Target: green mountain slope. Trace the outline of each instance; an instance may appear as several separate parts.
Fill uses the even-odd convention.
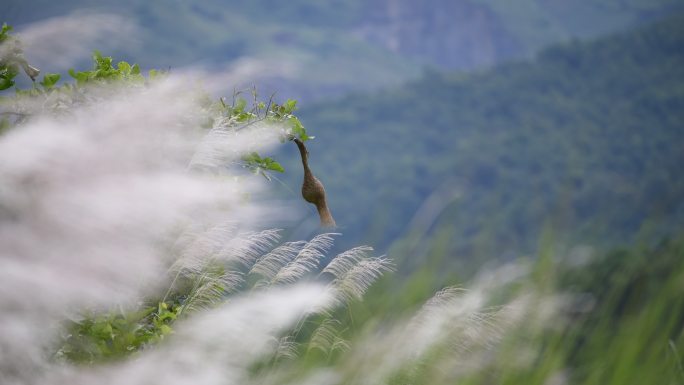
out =
[[[363,238],[382,246],[406,232],[428,232],[444,242],[433,242],[454,255],[483,255],[496,257],[533,251],[543,229],[552,228],[560,241],[605,244],[631,241],[636,236],[657,237],[684,227],[684,40],[684,17],[676,16],[646,28],[588,43],[574,43],[545,50],[533,61],[507,64],[488,71],[469,75],[428,73],[419,81],[369,96],[350,96],[338,102],[313,106],[302,112],[303,123],[319,137],[311,145],[311,164],[326,184],[333,213],[349,238]]]
[[[306,100],[397,84],[418,77],[423,65],[449,69],[472,69],[491,65],[513,57],[529,56],[547,44],[619,30],[641,23],[664,13],[684,8],[682,0],[596,0],[577,2],[534,0],[511,2],[507,0],[430,0],[419,2],[409,0],[339,1],[319,2],[311,0],[276,1],[266,0],[243,2],[228,0],[151,2],[138,0],[121,0],[116,2],[23,0],[5,0],[2,6],[2,20],[21,28],[23,24],[75,12],[104,12],[124,15],[127,20],[139,26],[139,33],[132,38],[135,43],[107,53],[153,68],[175,68],[198,63],[220,71],[233,61],[254,73],[244,77],[245,83],[257,82],[264,91],[278,90],[279,94]],[[55,63],[36,63],[53,69]],[[227,89],[242,85],[226,84]],[[69,44],[61,40],[52,45]],[[125,36],[112,36],[113,41]]]

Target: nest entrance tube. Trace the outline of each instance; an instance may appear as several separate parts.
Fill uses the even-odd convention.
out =
[[[330,228],[337,226],[328,207],[326,199],[326,195],[324,187],[320,180],[315,177],[311,171],[308,164],[308,150],[302,141],[296,138],[292,139],[298,147],[300,152],[304,173],[302,187],[302,196],[304,200],[315,205],[319,214],[321,226]]]

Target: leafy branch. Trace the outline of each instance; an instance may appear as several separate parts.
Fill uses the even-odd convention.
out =
[[[19,67],[23,67],[28,76],[35,82],[31,89],[15,89],[15,98],[3,97],[0,106],[0,133],[26,121],[36,113],[56,112],[60,113],[76,105],[87,103],[92,96],[88,89],[112,85],[127,87],[143,87],[164,77],[167,72],[153,69],[144,76],[139,65],[120,60],[116,65],[112,57],[103,55],[97,50],[92,53],[93,67],[89,70],[68,69],[68,74],[75,82],[63,82],[59,85],[62,75],[57,73],[46,73],[36,86],[35,80],[40,71],[29,65],[24,56],[20,41],[11,34],[12,28],[4,23],[0,33],[0,91],[16,86],[14,79],[19,72]],[[239,96],[245,91],[234,91],[229,104],[224,97],[214,100],[205,95],[204,109],[206,114],[205,128],[239,131],[259,122],[263,122],[283,131],[282,142],[296,138],[302,141],[313,139],[307,132],[300,120],[294,114],[298,103],[294,100],[288,99],[282,104],[276,103],[272,94],[267,102],[259,101],[256,87],[251,87],[252,102],[250,107],[245,98]],[[243,155],[241,165],[256,174],[260,174],[270,180],[269,172],[284,172],[282,165],[271,157],[263,157],[254,151]],[[24,104],[20,103],[21,98],[42,98],[41,111],[27,111]]]

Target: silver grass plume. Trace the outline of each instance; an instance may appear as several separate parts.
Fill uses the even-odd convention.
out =
[[[5,352],[0,362],[0,383],[22,382],[54,369],[44,355],[60,321],[81,309],[101,311],[114,307],[129,309],[144,297],[158,292],[165,284],[164,273],[172,253],[163,246],[182,223],[235,221],[243,228],[255,227],[253,217],[266,222],[279,212],[246,201],[243,197],[246,192],[258,197],[260,189],[248,180],[209,177],[188,171],[187,164],[202,136],[197,124],[197,106],[193,96],[186,91],[187,80],[171,76],[158,84],[130,89],[94,89],[86,91],[90,97],[57,117],[52,109],[43,114],[36,101],[20,100],[35,116],[0,136],[0,307],[0,325],[0,352]],[[229,253],[225,241],[219,246],[213,234],[198,242],[197,257],[214,255],[229,257],[239,250],[246,250],[246,255],[239,256],[245,263],[255,259],[276,236],[269,230],[262,238],[247,235],[245,241],[232,243]],[[238,282],[237,275],[231,273],[205,282],[196,289],[197,298],[217,297],[217,283],[226,288]],[[239,146],[248,141],[249,130],[244,130],[223,147]],[[204,307],[207,302],[197,300],[196,307]],[[260,250],[249,255],[250,247]]]
[[[340,329],[341,323],[339,320],[332,318],[326,318],[316,329],[313,333],[307,349],[309,350],[316,349],[329,356],[336,351],[346,352],[350,347],[349,342],[340,337]]]
[[[299,253],[308,242],[302,241],[297,241],[295,242],[288,242],[275,248],[275,249],[259,258],[250,271],[250,274],[258,275],[264,278],[264,282],[268,282],[272,281],[281,269],[297,257]]]
[[[293,242],[277,251],[273,247],[281,240],[278,230],[255,231],[280,213],[257,200],[245,200],[244,193],[257,198],[261,188],[245,179],[225,178],[194,172],[196,167],[220,168],[237,162],[237,157],[246,151],[263,149],[283,134],[261,124],[233,130],[221,121],[207,133],[197,128],[204,114],[193,93],[186,91],[190,78],[170,75],[164,82],[127,89],[103,86],[77,90],[71,101],[52,94],[41,100],[16,99],[16,109],[35,116],[0,137],[0,318],[0,382],[4,384],[44,383],[63,384],[201,384],[250,383],[251,364],[273,350],[273,339],[312,314],[335,305],[332,286],[285,287],[316,271],[325,253],[331,248],[334,234],[322,234],[305,243]],[[62,320],[82,310],[104,312],[115,308],[123,314],[182,277],[194,284],[183,306],[196,313],[174,323],[175,334],[156,346],[141,350],[136,358],[105,366],[82,367],[52,362],[46,355]],[[329,268],[361,286],[354,292],[363,292],[385,262],[370,263],[353,253]],[[279,286],[243,297],[233,294],[227,302],[226,295],[243,288],[245,271],[252,271]],[[346,348],[346,342],[334,336],[335,321],[324,321],[315,343],[323,348],[323,341],[332,338],[332,351]],[[283,356],[294,351],[294,341],[286,336],[276,350]]]
[[[237,298],[216,308],[204,311],[186,319],[179,324],[173,337],[166,343],[144,352],[134,360],[128,360],[114,365],[85,368],[67,367],[62,370],[50,373],[50,377],[39,378],[38,383],[48,383],[76,385],[98,384],[109,385],[178,385],[191,384],[212,385],[235,384],[252,384],[250,370],[252,364],[274,349],[274,336],[290,327],[313,307],[325,306],[330,299],[329,294],[321,286],[299,286],[252,294]]]
[[[214,225],[206,230],[201,229],[199,223],[190,224],[186,225],[174,244],[174,251],[180,255],[176,261],[177,269],[187,264],[186,268],[191,269],[193,265],[192,261],[197,261],[217,253],[224,247],[226,242],[234,237],[238,227],[236,223],[231,222]]]
[[[333,280],[331,285],[335,288],[339,298],[343,302],[349,302],[353,300],[361,300],[363,296],[372,284],[385,273],[393,271],[393,264],[391,260],[385,257],[377,257],[371,258],[361,259],[340,277]]]
[[[298,358],[298,349],[299,345],[294,339],[291,335],[287,335],[280,338],[274,338],[275,346],[273,349],[274,353],[274,358],[272,359],[276,362],[284,360],[292,360]]]
[[[235,261],[245,268],[250,269],[255,262],[265,253],[273,247],[280,239],[280,229],[270,229],[257,232],[251,232],[243,234],[235,238],[226,244],[216,256],[218,260],[229,262]]]
[[[322,270],[321,275],[327,273],[338,279],[342,277],[359,262],[367,258],[369,253],[373,251],[373,248],[369,246],[359,246],[343,252],[339,254]]]
[[[430,299],[410,318],[393,324],[385,324],[370,328],[350,343],[350,349],[334,367],[317,371],[292,381],[286,369],[272,376],[271,381],[262,384],[289,384],[314,383],[330,385],[371,384],[390,383],[398,378],[408,383],[421,381],[426,369],[435,383],[456,383],[469,374],[487,369],[500,346],[500,341],[506,333],[514,333],[523,325],[535,324],[534,330],[540,330],[539,325],[548,325],[548,321],[557,313],[559,302],[554,298],[540,297],[524,289],[506,304],[495,307],[489,305],[491,297],[502,291],[511,290],[509,285],[520,281],[528,276],[528,267],[521,264],[511,264],[481,275],[468,289],[449,287],[438,292]],[[337,333],[334,328],[321,328],[316,336],[316,346],[329,348]],[[516,356],[523,365],[530,365],[526,357],[535,357],[521,350]]]
[[[214,226],[206,233],[194,235],[195,238],[186,249],[182,251],[180,256],[173,264],[171,271],[201,274],[209,263],[218,262],[250,268],[253,263],[266,251],[270,249],[280,238],[280,229],[271,229],[258,232],[250,232],[234,234],[235,227],[228,225]],[[184,233],[182,237],[193,238],[188,233]]]
[[[213,307],[224,299],[227,294],[236,293],[244,281],[243,276],[239,272],[229,271],[215,275],[208,267],[203,273],[191,277],[193,285],[188,295],[183,304],[182,311],[196,311]]]
[[[193,311],[213,306],[222,301],[226,295],[237,292],[244,282],[244,274],[239,268],[244,267],[248,268],[260,255],[273,246],[280,238],[279,229],[272,229],[259,232],[250,232],[234,235],[235,226],[225,224],[213,227],[205,233],[197,235],[197,239],[192,244],[173,265],[171,270],[175,275],[172,285],[182,278],[187,278],[192,282],[192,286],[183,305],[183,313],[187,310]],[[169,291],[173,290],[172,286]]]
[[[333,246],[333,236],[340,235],[337,233],[324,233],[316,236],[301,249],[295,258],[281,269],[278,272],[273,279],[273,284],[291,284],[302,278],[306,274],[318,268],[320,260],[324,257],[326,252]]]

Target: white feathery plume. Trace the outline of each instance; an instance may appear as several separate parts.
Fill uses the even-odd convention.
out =
[[[201,233],[196,227],[187,226],[185,231],[181,235],[176,243],[177,248],[184,244],[186,245],[181,252],[181,258],[194,258],[210,256],[221,250],[224,246],[225,242],[233,238],[237,227],[236,223],[230,222],[228,223],[218,224]]]
[[[343,302],[349,302],[355,299],[360,300],[371,285],[386,272],[393,271],[393,264],[390,259],[383,257],[377,257],[375,258],[369,258],[360,260],[340,278],[335,279],[332,284],[339,294]]]
[[[412,334],[415,341],[414,346],[420,346],[421,342],[430,342],[416,351],[421,352],[437,341],[441,344],[451,346],[460,350],[466,351],[475,346],[489,346],[494,341],[498,339],[500,330],[493,321],[496,319],[497,309],[485,307],[487,297],[476,291],[470,291],[455,287],[447,287],[434,295],[411,320],[409,328],[415,331]]]
[[[341,325],[339,320],[332,318],[326,318],[317,328],[312,335],[308,348],[308,350],[317,349],[327,355],[331,354],[336,350],[345,351],[349,349],[349,344],[347,341],[340,337],[340,331],[338,330]]]
[[[273,339],[297,321],[331,307],[333,288],[313,287],[277,288],[217,306],[226,293],[237,289],[245,282],[241,271],[250,271],[278,284],[292,284],[316,269],[337,234],[320,234],[308,242],[292,242],[272,250],[280,238],[279,230],[237,233],[238,229],[253,229],[281,214],[260,202],[243,199],[246,193],[256,196],[261,190],[247,179],[223,178],[194,171],[196,167],[218,169],[239,161],[241,154],[265,149],[282,135],[284,129],[261,121],[239,129],[229,129],[221,121],[209,132],[199,129],[202,108],[188,86],[194,80],[169,74],[164,81],[125,89],[106,86],[75,90],[75,100],[60,100],[57,92],[42,100],[17,100],[17,107],[34,115],[25,124],[0,135],[0,341],[0,383],[109,384],[201,384],[250,383],[250,365],[271,351]],[[44,354],[65,314],[81,310],[103,311],[120,306],[134,306],[168,283],[169,264],[177,257],[170,270],[194,283],[182,306],[188,310],[206,309],[174,323],[175,333],[156,346],[143,350],[135,359],[92,368],[53,364]],[[327,270],[336,277],[348,277],[357,298],[388,264],[385,259],[361,259],[360,255],[371,248],[356,248]],[[333,338],[328,351],[346,348],[346,341],[332,335],[335,322],[327,322],[318,339]],[[295,351],[294,341],[283,338],[276,352],[283,357]],[[41,117],[42,103],[48,103],[51,110]]]
[[[252,364],[273,351],[275,336],[290,327],[312,308],[326,305],[330,300],[330,295],[324,288],[317,286],[296,286],[252,294],[236,299],[214,309],[207,310],[185,320],[179,321],[174,334],[165,343],[145,352],[134,360],[129,360],[115,365],[66,371],[62,373],[52,373],[49,382],[59,384],[83,385],[96,383],[106,385],[178,385],[193,384],[212,385],[235,384],[250,384],[250,369]],[[48,378],[44,378],[39,383],[47,383]]]
[[[330,262],[323,270],[320,275],[327,273],[336,278],[340,278],[342,277],[357,264],[362,260],[368,258],[369,253],[373,251],[373,248],[369,246],[359,246],[343,252],[334,257]]]
[[[287,335],[277,339],[274,338],[275,343],[275,347],[273,348],[275,361],[287,360],[291,360],[297,358],[297,352],[299,345],[290,335]]]
[[[68,114],[37,116],[0,136],[0,309],[0,352],[13,352],[0,359],[0,383],[10,383],[31,378],[52,366],[44,358],[44,349],[54,331],[51,327],[76,309],[104,310],[112,306],[134,304],[143,296],[156,292],[164,283],[170,253],[163,246],[179,223],[191,223],[198,220],[219,223],[230,219],[248,228],[253,226],[255,217],[265,221],[279,212],[243,200],[244,193],[259,194],[259,189],[247,180],[210,177],[187,171],[187,164],[203,134],[196,124],[197,107],[194,97],[187,89],[187,80],[171,76],[157,84],[126,90],[91,90],[92,102],[70,110]],[[262,250],[263,240],[251,239],[252,243]],[[263,237],[270,241],[275,237],[271,234]],[[241,143],[222,143],[229,147]],[[250,135],[247,128],[241,135]]]
[[[226,164],[237,163],[242,155],[255,151],[261,148],[274,146],[278,143],[285,129],[281,125],[263,121],[259,121],[250,124],[247,129],[239,127],[231,127],[227,128],[219,124],[210,130],[203,138],[198,148],[190,162],[190,168],[213,168],[225,166]]]
[[[250,268],[261,255],[272,248],[280,239],[280,229],[270,229],[258,232],[245,232],[234,235],[236,227],[229,224],[214,227],[204,234],[194,235],[195,241],[189,241],[193,236],[191,232],[184,233],[184,242],[191,244],[181,253],[181,257],[174,262],[171,271],[192,274],[201,274],[211,263],[220,263],[224,265],[240,265],[238,266],[226,266],[234,268]]]
[[[273,280],[274,284],[291,284],[295,282],[311,271],[319,266],[320,259],[324,257],[326,252],[333,246],[333,237],[339,233],[325,233],[316,236],[302,248],[294,260],[290,262],[277,273]]]
[[[250,274],[255,274],[261,276],[268,282],[272,280],[282,268],[293,260],[307,243],[306,241],[297,241],[293,242],[288,242],[281,245],[259,258],[250,271]]]
[[[388,328],[384,327],[380,330],[370,330],[358,338],[346,361],[339,366],[337,384],[384,383],[398,373],[414,375],[413,370],[425,364],[432,366],[448,368],[445,383],[451,383],[466,370],[477,370],[486,364],[489,350],[499,339],[503,332],[520,321],[529,310],[531,302],[523,296],[504,307],[497,309],[490,308],[487,304],[490,294],[521,277],[519,268],[513,269],[503,267],[495,274],[482,276],[489,286],[476,282],[470,290],[449,287],[437,293],[409,320]],[[428,354],[437,351],[445,352],[436,356]],[[499,276],[500,280],[492,281],[491,276]],[[515,272],[515,276],[505,276],[510,272]]]
[[[237,291],[244,281],[243,275],[238,272],[232,271],[228,271],[220,275],[213,274],[210,272],[205,272],[198,276],[193,277],[194,285],[183,305],[183,312],[190,311],[195,311],[213,307],[223,299],[225,295]]]
[[[220,261],[231,262],[237,262],[243,267],[249,269],[256,262],[258,258],[272,248],[280,239],[280,229],[270,229],[257,232],[252,232],[244,233],[226,243],[220,251],[216,255],[216,259]]]
[[[184,309],[191,310],[197,310],[215,305],[227,294],[237,291],[244,282],[244,273],[236,269],[243,267],[250,267],[251,262],[266,250],[270,249],[280,238],[279,230],[274,229],[257,232],[242,233],[231,237],[235,229],[235,225],[216,225],[203,234],[199,235],[189,248],[191,252],[185,251],[182,257],[177,260],[170,270],[175,271],[177,276],[172,284],[181,276],[191,278],[193,285],[184,305]],[[237,267],[233,262],[239,262]]]

